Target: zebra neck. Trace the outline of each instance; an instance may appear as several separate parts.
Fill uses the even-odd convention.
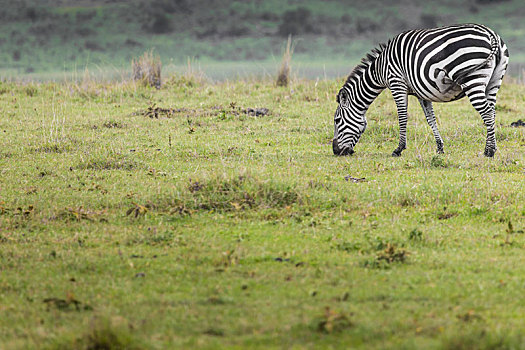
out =
[[[351,97],[351,104],[354,110],[360,114],[364,114],[368,109],[369,107],[384,89],[384,87],[382,87],[377,84],[371,84],[365,79],[358,79],[358,80],[347,82],[344,87],[348,90]]]

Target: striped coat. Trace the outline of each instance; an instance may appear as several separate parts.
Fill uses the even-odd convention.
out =
[[[366,128],[367,123],[365,113],[371,103],[386,88],[390,89],[397,107],[400,129],[400,138],[398,147],[393,151],[393,156],[399,156],[406,147],[407,95],[413,95],[418,98],[436,140],[438,153],[443,153],[443,142],[437,127],[432,102],[447,102],[456,100],[467,96],[473,106],[480,114],[487,128],[487,138],[484,155],[492,157],[497,149],[494,130],[496,96],[507,68],[509,56],[507,48],[500,36],[486,26],[475,24],[463,24],[430,29],[411,30],[397,35],[385,45],[381,45],[365,57],[359,66],[354,69],[337,95],[338,105],[334,118],[334,131],[333,150],[335,155],[344,155],[353,153],[353,149]]]

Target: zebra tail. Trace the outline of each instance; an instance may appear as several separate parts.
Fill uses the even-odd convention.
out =
[[[479,69],[488,63],[500,49],[500,46],[498,42],[497,38],[493,32],[484,26],[476,25],[482,28],[488,32],[490,36],[491,42],[491,51],[488,57],[481,63],[468,70],[465,71],[458,75],[455,79],[451,79],[457,85],[461,86],[462,79]],[[444,93],[448,92],[455,86],[452,85],[446,89]]]
[[[491,42],[491,52],[487,58],[481,63],[477,65],[472,68],[461,73],[454,81],[456,84],[461,85],[461,80],[465,77],[484,66],[485,65],[490,61],[499,50],[500,48],[499,42],[498,42],[497,38],[493,32],[484,26],[480,26],[488,32],[490,36]]]

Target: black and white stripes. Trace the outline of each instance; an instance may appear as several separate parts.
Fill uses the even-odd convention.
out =
[[[484,26],[476,24],[463,24],[430,29],[413,30],[402,33],[375,49],[362,60],[361,64],[354,69],[336,97],[339,104],[334,117],[335,127],[333,145],[334,154],[341,155],[350,154],[367,126],[365,114],[372,101],[386,88],[390,89],[397,107],[400,129],[399,145],[393,152],[393,156],[399,156],[406,147],[407,103],[408,94],[418,97],[428,123],[435,137],[438,152],[443,153],[443,142],[438,130],[433,109],[432,102],[448,102],[467,96],[473,106],[480,114],[487,128],[487,140],[484,155],[492,157],[496,150],[495,132],[494,128],[496,96],[507,67],[509,55],[505,43],[495,32]]]

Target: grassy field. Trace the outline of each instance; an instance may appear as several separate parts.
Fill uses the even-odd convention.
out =
[[[436,156],[434,139],[416,100],[410,98],[408,147],[400,159],[389,156],[397,144],[397,119],[391,94],[384,92],[368,111],[368,128],[351,157],[333,157],[331,149],[335,95],[344,80],[294,81],[289,88],[276,88],[272,82],[254,80],[211,84],[177,74],[157,90],[129,83],[99,84],[93,82],[32,84],[0,83],[0,345],[1,349],[124,349],[205,348],[524,349],[525,277],[525,154],[525,129],[508,126],[523,116],[525,87],[506,82],[500,91],[497,113],[498,152],[492,160],[483,156],[486,128],[467,100],[435,105],[446,154]]]

